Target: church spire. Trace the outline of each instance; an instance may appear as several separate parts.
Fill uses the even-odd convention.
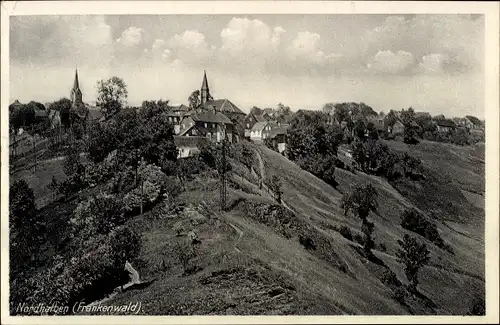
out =
[[[73,89],[79,89],[79,87],[78,72],[76,68],[75,72],[75,76]]]
[[[207,101],[209,101],[211,97],[210,94],[207,78],[206,73],[206,71],[204,71],[204,75],[202,84],[200,96],[201,105],[203,108]]]

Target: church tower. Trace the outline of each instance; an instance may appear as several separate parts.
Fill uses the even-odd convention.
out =
[[[76,69],[75,71],[75,76],[73,88],[72,88],[70,96],[71,96],[72,106],[75,107],[80,106],[82,103],[83,105],[82,97],[82,93],[79,87],[78,73]]]
[[[200,96],[200,101],[201,107],[204,107],[207,101],[213,100],[210,94],[207,78],[206,73],[206,71],[204,71],[204,75],[201,89]]]

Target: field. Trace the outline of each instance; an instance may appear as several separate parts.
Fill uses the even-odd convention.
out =
[[[413,147],[389,141],[390,148],[419,157],[434,178],[424,193],[424,198],[439,197],[444,205],[470,213],[470,222],[465,218],[447,214],[450,209],[415,204],[423,198],[404,193],[404,189],[415,188],[416,184],[397,183],[392,184],[381,178],[359,172],[353,173],[338,169],[334,172],[340,186],[333,188],[277,153],[261,145],[248,144],[255,152],[255,161],[250,169],[234,161],[228,193],[228,212],[220,212],[218,206],[217,176],[212,172],[207,172],[188,182],[185,191],[177,198],[175,213],[166,213],[162,202],[148,212],[127,221],[142,237],[142,246],[139,258],[130,262],[146,284],[117,294],[109,300],[110,305],[141,301],[141,314],[155,315],[250,314],[358,314],[369,315],[424,314],[463,315],[469,311],[473,303],[484,296],[484,212],[481,208],[481,189],[484,185],[484,148],[458,148],[436,143],[422,143]],[[394,273],[398,283],[407,284],[402,265],[395,258],[398,242],[407,231],[400,227],[401,212],[413,206],[436,220],[441,237],[452,247],[454,253],[443,250],[424,238],[412,233],[420,241],[426,243],[431,253],[431,262],[420,271],[419,295],[410,295],[399,285],[389,284],[388,274]],[[368,260],[360,253],[361,245],[344,237],[336,230],[345,225],[355,234],[360,234],[361,222],[355,217],[345,216],[340,206],[341,197],[357,185],[370,183],[378,192],[379,209],[369,217],[375,224],[375,259]],[[176,246],[187,241],[187,236],[192,230],[199,239],[195,256],[190,262],[195,268],[191,274],[184,274],[179,258],[182,254]],[[283,203],[278,204],[264,186],[259,188],[259,180],[278,175],[282,181]],[[35,196],[48,197],[47,181],[26,171],[15,175],[26,179],[35,189]],[[61,161],[54,160],[40,166],[53,173],[61,169]],[[67,217],[55,218],[61,222]],[[52,207],[46,206],[47,215]]]
[[[233,209],[227,213],[207,212],[216,209],[217,196],[215,179],[197,185],[183,195],[185,202],[191,202],[191,213],[184,212],[152,221],[146,216],[136,220],[134,226],[143,230],[144,248],[136,267],[145,280],[155,279],[149,287],[124,293],[115,297],[112,303],[142,302],[142,313],[215,314],[466,314],[475,300],[484,296],[484,255],[483,230],[460,221],[444,221],[438,224],[439,231],[444,240],[454,249],[454,254],[443,250],[421,237],[431,251],[431,263],[421,271],[420,296],[407,295],[402,302],[391,287],[384,283],[384,274],[390,269],[402,283],[407,283],[402,266],[395,257],[397,242],[407,231],[400,227],[400,215],[403,210],[414,205],[385,180],[359,172],[355,174],[337,169],[336,173],[339,187],[334,189],[278,154],[262,146],[254,146],[262,160],[256,162],[251,172],[239,167],[233,175],[237,189],[230,189],[230,195]],[[346,226],[359,233],[361,224],[356,218],[344,216],[340,206],[341,195],[357,185],[372,183],[379,193],[380,209],[370,217],[375,223],[376,245],[384,244],[387,249],[375,251],[376,261],[368,261],[359,254],[360,246],[342,237],[334,228]],[[172,248],[179,239],[175,233],[180,224],[185,231],[194,230],[201,240],[197,262],[202,269],[193,275],[184,276]],[[278,174],[282,180],[284,205],[288,209],[287,219],[281,222],[274,214],[268,214],[262,219],[256,219],[254,209],[276,205],[271,196],[258,188],[256,180],[261,172],[269,175]],[[482,181],[470,176],[459,183],[472,188]],[[308,248],[300,243],[299,237],[310,237],[316,248]],[[438,158],[438,150],[428,153],[429,160]],[[206,209],[200,209],[197,202],[208,205]],[[451,200],[450,204],[461,206],[461,202]],[[433,143],[420,149],[423,154]],[[447,188],[451,184],[440,184]]]

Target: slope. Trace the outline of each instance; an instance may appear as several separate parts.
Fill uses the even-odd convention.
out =
[[[449,224],[445,221],[437,225],[441,235],[453,248],[454,254],[444,251],[423,238],[431,252],[431,263],[421,271],[419,288],[420,294],[416,296],[405,294],[398,282],[406,283],[403,268],[396,260],[397,241],[407,232],[400,227],[400,212],[414,205],[385,180],[359,172],[355,174],[338,169],[335,174],[340,185],[335,189],[297,166],[279,154],[262,146],[249,144],[257,155],[251,170],[233,160],[232,180],[228,191],[230,209],[226,212],[218,212],[216,174],[207,173],[189,182],[177,202],[178,208],[175,214],[166,214],[161,206],[129,222],[143,234],[143,245],[140,258],[132,262],[142,279],[154,280],[150,286],[121,293],[111,300],[112,304],[141,301],[143,314],[406,314],[466,314],[474,300],[484,295],[484,250],[481,234],[464,223]],[[344,216],[340,206],[341,194],[351,190],[358,184],[372,183],[379,195],[380,209],[369,217],[375,222],[376,259],[369,261],[359,253],[359,244],[346,239],[335,230],[344,225],[359,233],[360,221]],[[195,272],[185,274],[178,257],[183,253],[176,248],[192,230],[199,240],[194,258]],[[277,174],[282,181],[283,205],[279,205],[259,181]]]

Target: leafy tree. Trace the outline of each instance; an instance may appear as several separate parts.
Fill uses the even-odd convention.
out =
[[[398,118],[393,110],[390,110],[386,117],[387,121],[387,125],[390,127],[393,127],[396,122],[397,122]]]
[[[188,99],[190,109],[196,109],[200,106],[201,102],[200,95],[200,91],[198,90],[196,90],[192,92]]]
[[[61,121],[61,125],[66,129],[67,129],[71,126],[70,119],[70,111],[72,106],[72,102],[69,99],[65,98],[61,98],[61,99],[57,101],[52,103],[49,107],[50,110],[55,110],[59,112]]]
[[[368,133],[368,137],[374,140],[378,140],[379,139],[379,135],[377,130],[372,122],[369,122],[366,127],[366,129]]]
[[[334,113],[335,107],[336,106],[332,103],[326,103],[323,107],[322,109],[323,113],[330,115]]]
[[[260,108],[255,106],[254,105],[250,111],[250,114],[259,115],[261,115],[263,112],[264,111]]]
[[[112,256],[115,265],[120,267],[124,267],[126,261],[134,259],[138,256],[141,244],[139,235],[132,230],[128,227],[124,226],[120,226],[112,230],[109,235],[109,240],[112,251]]]
[[[334,107],[334,116],[336,120],[340,123],[344,121],[349,122],[350,120],[350,116],[348,107],[346,103],[343,103],[339,104],[335,104]]]
[[[107,80],[102,80],[98,81],[97,85],[97,89],[98,95],[96,103],[97,105],[103,113],[104,117],[107,119],[119,112],[125,105],[128,94],[127,87],[124,81],[118,77],[114,76]]]
[[[88,156],[94,163],[98,163],[105,159],[108,155],[110,153],[118,147],[117,141],[112,129],[105,124],[98,121],[93,121],[89,126]]]
[[[10,240],[10,260],[11,278],[16,279],[21,276],[26,269],[28,263],[34,255],[36,248],[36,241],[40,234],[40,224],[36,218],[36,212],[35,199],[33,191],[24,180],[18,180],[10,185],[9,196],[9,218]]]
[[[411,106],[408,110],[404,110],[404,108],[401,112],[401,119],[402,123],[406,126],[410,126],[413,121],[414,123],[415,119],[415,113],[412,107]]]
[[[354,132],[355,136],[362,140],[364,140],[365,139],[366,125],[363,119],[357,119],[354,124]]]
[[[421,267],[428,263],[430,259],[430,253],[425,244],[423,242],[422,244],[418,243],[416,239],[405,234],[402,241],[398,240],[400,247],[395,255],[398,257],[399,262],[404,264],[405,268],[404,267],[405,274],[410,283],[409,287],[409,291],[413,292],[417,292],[418,278],[418,273]]]
[[[283,192],[282,193],[281,185],[282,187],[281,181],[278,176],[274,175],[271,178],[270,182],[269,187],[273,194],[276,200],[280,203],[281,203],[281,196]]]
[[[369,212],[376,211],[378,206],[376,189],[371,184],[364,186],[358,185],[351,193],[345,194],[342,199],[342,207],[346,215],[350,211],[362,220],[362,231],[365,235],[364,246],[364,250],[367,255],[371,255],[371,250],[374,246],[374,242],[372,236],[374,224],[368,221]]]

